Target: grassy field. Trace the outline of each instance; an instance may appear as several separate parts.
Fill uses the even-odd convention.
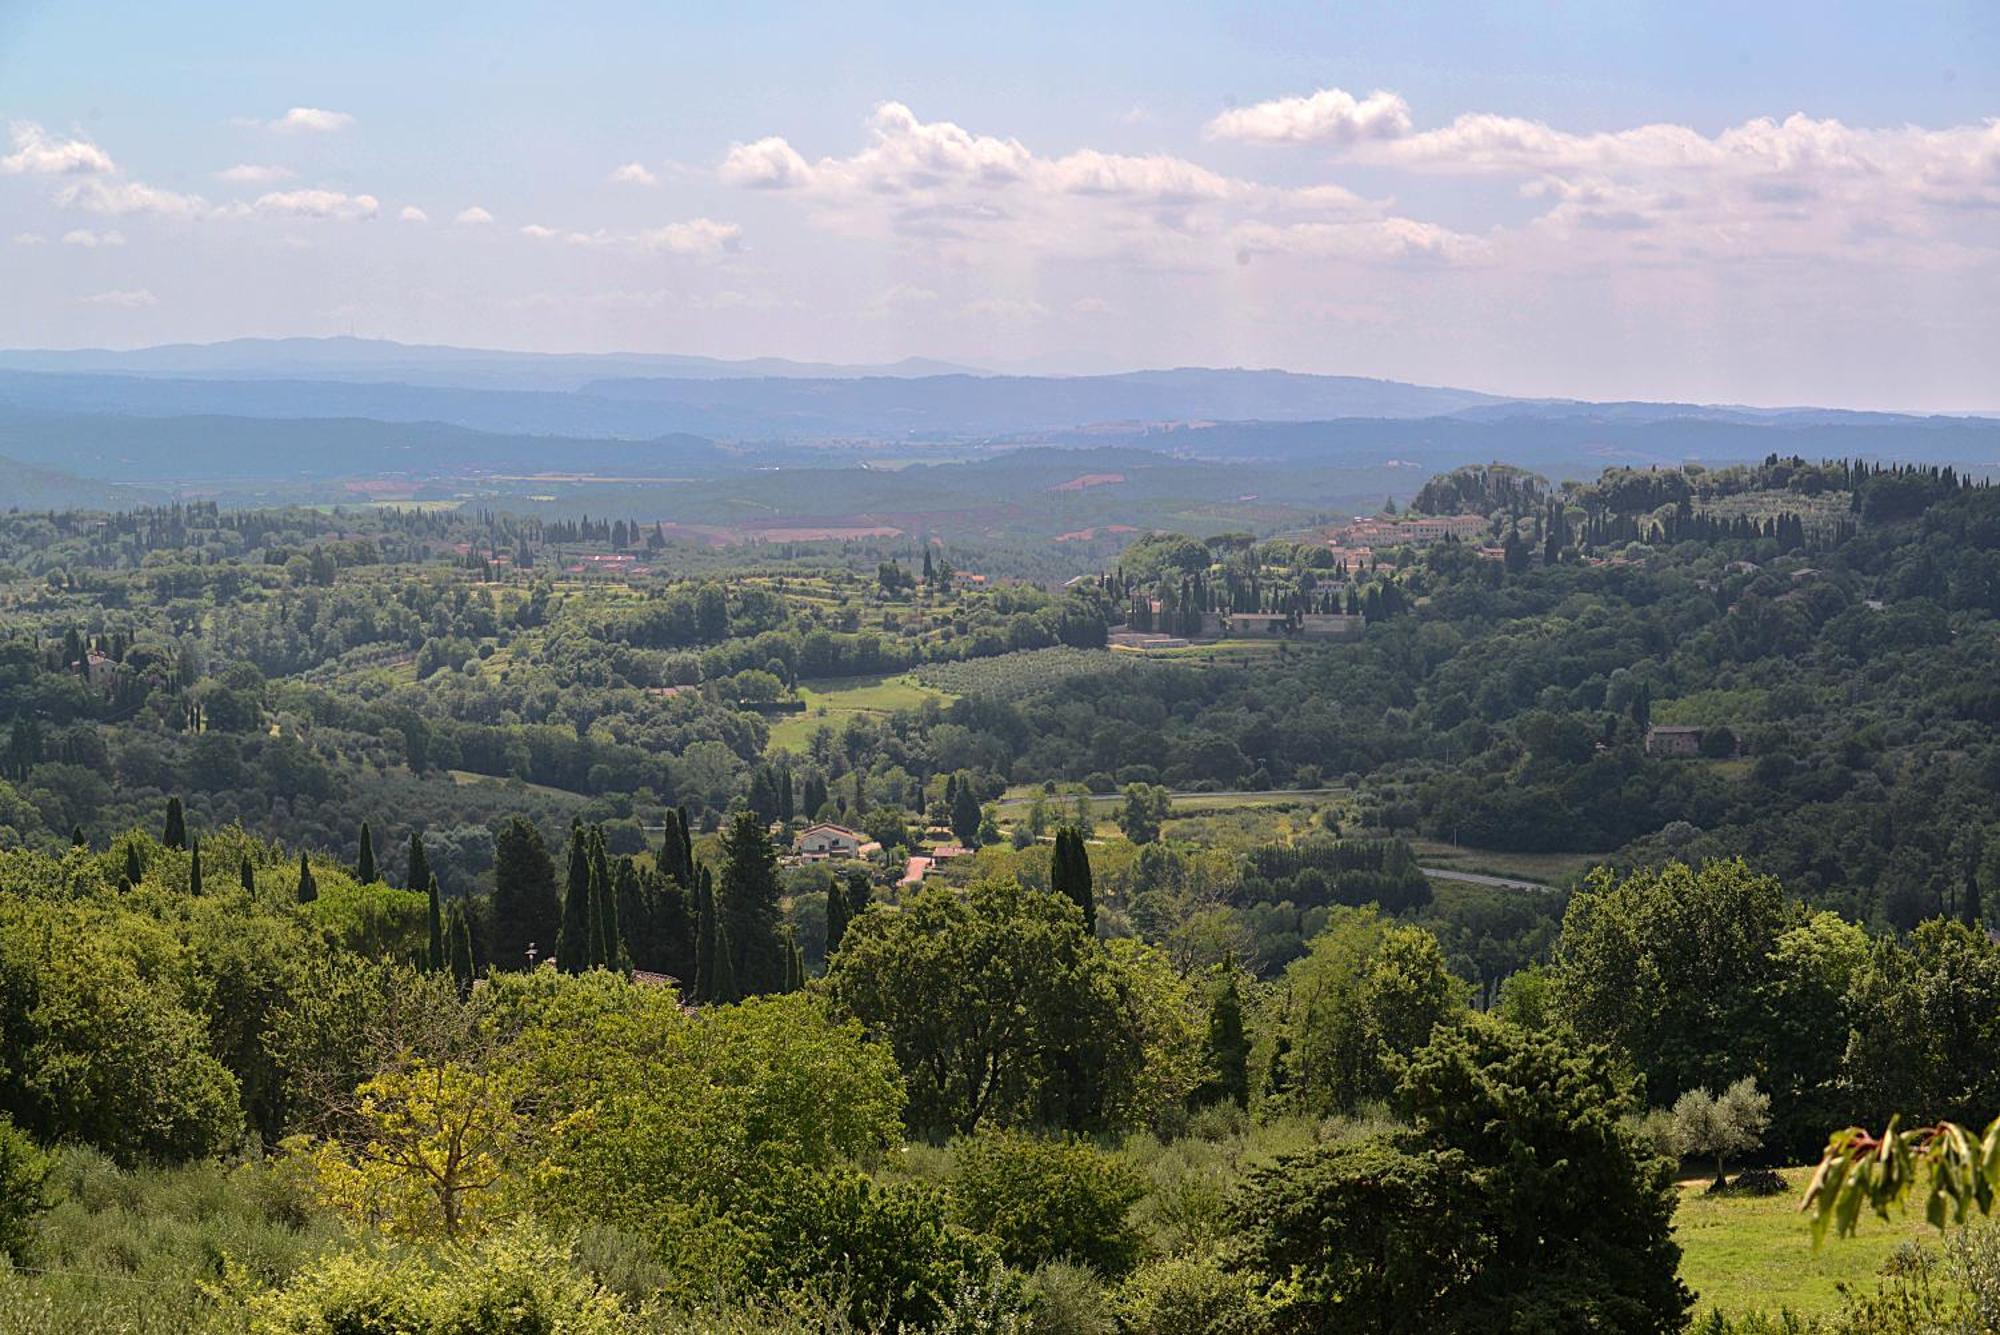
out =
[[[1427,865],[1454,870],[1522,879],[1559,886],[1595,866],[1607,855],[1583,853],[1518,853],[1483,850],[1460,846],[1437,840],[1413,839],[1410,844],[1420,860]]]
[[[1771,1197],[1706,1197],[1706,1180],[1682,1183],[1683,1196],[1675,1218],[1676,1237],[1683,1249],[1681,1276],[1697,1296],[1697,1312],[1718,1309],[1729,1314],[1760,1310],[1773,1313],[1788,1307],[1803,1314],[1832,1312],[1840,1304],[1839,1284],[1868,1292],[1889,1255],[1904,1241],[1937,1237],[1915,1212],[1886,1224],[1869,1216],[1852,1238],[1830,1239],[1815,1253],[1805,1217],[1796,1209],[1811,1169],[1802,1167],[1783,1171],[1793,1190]]]
[[[927,698],[949,703],[953,696],[918,682],[911,673],[891,676],[865,676],[799,683],[796,691],[807,707],[805,714],[787,717],[772,724],[767,749],[773,752],[783,749],[804,753],[814,732],[821,726],[831,726],[837,733],[850,717],[858,715],[886,716],[898,711],[918,708]]]

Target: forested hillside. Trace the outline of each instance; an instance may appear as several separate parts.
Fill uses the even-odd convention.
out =
[[[1867,1239],[1812,1245],[1803,1218],[1758,1244],[1779,1280],[1755,1303],[1707,1287],[1746,1244],[1696,1230],[1691,1210],[1790,1209],[1809,1165],[1843,1127],[1987,1123],[2000,1109],[2000,946],[1986,926],[2000,886],[2000,701],[1987,681],[2000,633],[2000,493],[1952,470],[1773,457],[1741,469],[1615,470],[1576,484],[1497,465],[1433,478],[1415,507],[1323,530],[1136,535],[1107,563],[1050,588],[1003,576],[1004,551],[892,537],[695,547],[655,524],[416,507],[12,512],[0,530],[0,1330],[987,1332],[1275,1335],[1320,1331],[1942,1331],[1992,1295],[1990,1226],[1912,1252],[1881,1277]]]

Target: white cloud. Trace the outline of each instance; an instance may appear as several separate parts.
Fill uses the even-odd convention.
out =
[[[355,125],[355,117],[349,114],[317,108],[295,106],[268,124],[267,128],[282,133],[335,133]]]
[[[399,220],[406,223],[427,223],[429,219],[428,214],[422,209],[413,205],[402,208],[398,215]]]
[[[1111,313],[1112,308],[1109,302],[1100,297],[1084,297],[1072,302],[1069,308],[1072,313],[1082,315],[1099,315]]]
[[[1313,222],[1278,225],[1253,221],[1234,228],[1230,238],[1241,263],[1262,255],[1284,255],[1336,261],[1370,263],[1465,264],[1487,257],[1489,246],[1484,241],[1437,225],[1401,217],[1349,222]]]
[[[135,181],[112,182],[90,179],[61,187],[54,196],[58,204],[100,214],[114,216],[149,214],[166,217],[196,218],[208,215],[212,211],[206,201],[199,196],[160,189]]]
[[[128,309],[136,309],[157,305],[157,298],[148,289],[119,290],[115,289],[89,295],[78,299],[85,304]]]
[[[494,215],[481,206],[474,205],[461,210],[455,217],[454,222],[463,225],[483,225],[493,223]]]
[[[290,191],[268,193],[258,198],[254,207],[261,214],[346,221],[359,221],[376,217],[380,210],[379,200],[369,194],[352,195],[342,192],[320,189],[302,189]]]
[[[115,229],[108,229],[102,232],[96,232],[89,229],[74,229],[65,233],[61,238],[63,244],[85,248],[114,247],[125,245],[124,235]]]
[[[634,161],[622,165],[614,169],[607,177],[611,183],[629,184],[651,187],[658,183],[658,177],[641,163]]]
[[[238,164],[214,173],[216,179],[225,183],[254,185],[269,184],[293,178],[295,172],[283,166],[247,164]]]
[[[977,299],[960,307],[959,315],[976,320],[1015,324],[1031,323],[1047,316],[1047,309],[1038,302],[1001,296]]]
[[[24,231],[13,235],[12,240],[14,244],[25,246],[38,246],[46,243],[47,238],[38,233]]]
[[[110,173],[116,168],[108,154],[91,142],[78,138],[62,139],[51,136],[38,122],[22,121],[10,125],[10,138],[15,152],[0,158],[0,174],[57,175],[80,175]]]
[[[701,217],[648,229],[628,230],[563,231],[539,225],[522,228],[523,234],[539,239],[560,239],[576,247],[629,250],[638,253],[661,253],[709,257],[738,249],[742,231],[738,225]]]
[[[720,179],[726,184],[759,189],[791,189],[811,184],[814,171],[784,138],[772,136],[747,144],[732,145],[719,170]]]
[[[1038,155],[1016,139],[979,134],[949,122],[923,122],[901,102],[880,105],[867,121],[868,143],[853,155],[808,161],[780,136],[732,146],[719,168],[720,180],[740,187],[781,191],[801,201],[825,229],[872,239],[891,239],[961,252],[992,246],[1115,262],[1152,269],[1219,268],[1231,258],[1224,237],[1229,225],[1246,217],[1313,218],[1380,215],[1384,208],[1330,183],[1300,189],[1241,180],[1171,154],[1122,155],[1085,147],[1054,158]]]
[[[1210,121],[1205,131],[1210,138],[1269,143],[1331,142],[1338,143],[1400,138],[1411,130],[1410,107],[1396,94],[1379,90],[1359,99],[1342,89],[1330,88],[1309,95],[1281,98],[1223,112]]]

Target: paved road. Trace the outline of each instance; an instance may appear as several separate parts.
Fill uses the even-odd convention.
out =
[[[1471,872],[1427,866],[1422,869],[1427,876],[1500,888],[1551,893],[1554,887],[1535,882]]]

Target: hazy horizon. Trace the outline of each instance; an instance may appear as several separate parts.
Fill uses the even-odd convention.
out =
[[[0,344],[47,347],[346,334],[405,342],[860,363],[920,356],[1014,371],[1084,373],[1152,366],[1271,366],[1539,396],[1991,411],[1990,367],[2000,356],[2000,18],[1969,5],[1885,15],[1861,6],[1517,12],[1470,4],[1376,7],[1332,17],[1302,6],[1180,11],[1165,23],[1130,5],[1023,10],[1007,24],[947,13],[914,23],[893,6],[672,15],[632,3],[593,6],[585,23],[503,3],[472,29],[452,14],[366,4],[281,11],[215,0],[177,8],[14,6],[0,13],[0,274],[8,287]]]

